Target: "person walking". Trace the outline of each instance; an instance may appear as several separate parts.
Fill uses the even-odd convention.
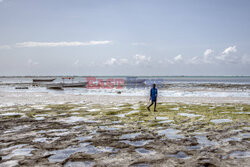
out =
[[[156,84],[153,84],[153,86],[150,91],[150,96],[151,104],[147,107],[148,111],[150,111],[150,107],[154,104],[154,112],[156,112],[156,108],[157,98],[158,91],[156,87]]]

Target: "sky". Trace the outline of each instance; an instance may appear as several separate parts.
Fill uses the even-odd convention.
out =
[[[250,0],[245,0],[0,0],[0,75],[96,75],[147,75],[151,76],[186,75],[250,75]]]

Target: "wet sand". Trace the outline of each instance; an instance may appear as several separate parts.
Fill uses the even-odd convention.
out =
[[[250,109],[249,98],[230,97],[222,98],[177,97],[173,98],[159,97],[158,112],[146,112],[147,99],[140,97],[116,96],[79,95],[38,93],[6,93],[0,92],[0,158],[1,156],[0,167],[13,166],[122,166],[212,166],[248,166],[250,162]]]

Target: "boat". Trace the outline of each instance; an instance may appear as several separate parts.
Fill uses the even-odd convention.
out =
[[[51,82],[55,80],[55,78],[41,78],[37,79],[33,79],[33,82]]]
[[[63,88],[62,84],[49,84],[48,86],[47,84],[47,89],[52,89],[59,90],[63,90]]]
[[[143,83],[147,80],[145,79],[139,79],[132,77],[130,78],[128,78],[125,80],[127,84],[132,84],[139,83]]]
[[[87,84],[87,82],[79,82],[77,83],[62,83],[62,86],[65,87],[85,87]]]
[[[28,87],[15,87],[15,89],[28,89]]]

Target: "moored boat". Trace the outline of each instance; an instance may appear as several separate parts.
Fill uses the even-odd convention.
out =
[[[77,83],[62,83],[62,86],[65,87],[85,87],[87,84],[87,82],[79,82]]]
[[[63,90],[63,88],[62,84],[49,84],[48,86],[47,84],[47,89],[52,89],[59,90]]]
[[[36,79],[33,79],[33,82],[51,82],[55,80],[55,78],[40,78]]]

